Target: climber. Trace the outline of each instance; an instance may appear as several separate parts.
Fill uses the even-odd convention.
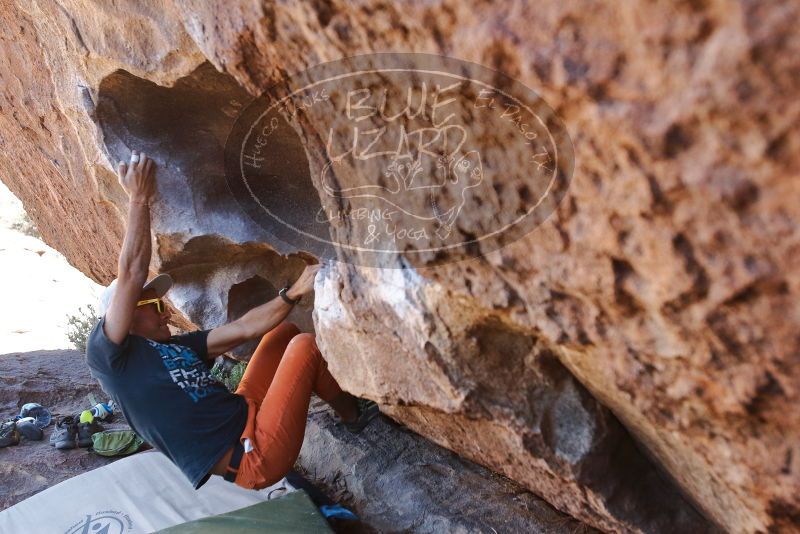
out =
[[[123,411],[132,429],[164,454],[185,474],[196,490],[214,473],[247,489],[260,489],[276,483],[292,468],[302,445],[311,393],[315,393],[334,409],[342,426],[357,433],[379,412],[375,403],[343,392],[329,371],[312,334],[300,333],[296,326],[283,320],[302,296],[311,292],[318,265],[307,266],[295,283],[282,289],[276,298],[249,311],[239,319],[213,329],[172,336],[167,326],[171,314],[162,298],[173,282],[165,273],[146,283],[151,256],[150,208],[155,188],[155,163],[143,153],[133,152],[129,164],[119,162],[118,177],[129,198],[128,222],[118,265],[118,278],[102,292],[99,319],[87,342],[87,360],[92,374]],[[209,373],[215,357],[251,339],[261,339],[234,394]]]

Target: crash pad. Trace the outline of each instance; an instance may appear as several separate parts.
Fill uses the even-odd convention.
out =
[[[60,534],[144,534],[203,518],[242,509],[292,492],[296,489],[284,479],[272,486],[259,491],[247,490],[213,475],[200,490],[195,490],[180,470],[158,451],[147,451],[130,456],[64,481],[8,508],[0,513],[0,533],[49,532]]]
[[[162,530],[161,534],[216,534],[223,532],[230,534],[266,533],[277,534],[312,534],[333,532],[305,491],[299,490],[282,497],[257,504],[234,511],[189,522]]]

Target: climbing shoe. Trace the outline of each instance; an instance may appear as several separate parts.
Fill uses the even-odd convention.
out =
[[[25,439],[39,441],[43,439],[44,433],[42,429],[38,426],[34,417],[27,417],[16,420],[17,429]]]
[[[102,426],[94,420],[87,422],[77,423],[77,441],[78,447],[82,447],[87,448],[93,445],[92,435],[103,430]]]
[[[58,421],[54,430],[50,437],[50,444],[58,449],[71,449],[77,447],[77,439],[78,425],[75,419],[70,416],[62,418]]]
[[[37,403],[26,403],[21,409],[18,418],[22,418],[33,417],[37,426],[42,429],[46,427],[51,423],[52,417],[48,409]]]
[[[0,448],[18,444],[20,440],[20,434],[17,428],[15,420],[2,423],[0,426]]]
[[[358,433],[373,419],[380,413],[378,405],[373,401],[366,399],[357,398],[358,418],[351,422],[342,421],[342,425],[349,431],[352,433]]]

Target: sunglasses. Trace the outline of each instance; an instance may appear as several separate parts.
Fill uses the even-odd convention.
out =
[[[146,305],[151,304],[156,304],[156,307],[159,314],[163,313],[165,309],[165,305],[161,298],[156,298],[152,299],[149,299],[138,301],[136,305],[137,307]]]

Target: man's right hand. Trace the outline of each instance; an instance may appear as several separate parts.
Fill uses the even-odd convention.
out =
[[[135,149],[132,153],[132,160],[138,159],[138,161],[132,161],[128,164],[120,160],[118,166],[118,177],[121,184],[129,196],[132,202],[148,202],[153,194],[155,181],[154,177],[155,173],[155,164],[152,159],[148,158],[145,153],[139,154]]]

